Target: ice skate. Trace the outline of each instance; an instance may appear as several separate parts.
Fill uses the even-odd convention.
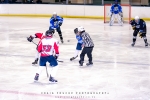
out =
[[[84,62],[80,60],[79,63],[80,67],[81,65],[82,67]]]
[[[55,78],[50,76],[49,81],[52,83],[56,83],[59,82],[55,79],[53,79]]]
[[[34,79],[36,81],[38,81],[39,75],[37,72]]]
[[[93,65],[93,62],[89,62],[85,64],[88,66]]]
[[[135,44],[135,43],[134,41],[131,45],[133,48]]]
[[[148,47],[148,43],[145,43],[145,47]]]
[[[62,38],[61,43],[64,43],[63,39]]]
[[[38,58],[33,62],[32,63],[33,65],[38,64]]]

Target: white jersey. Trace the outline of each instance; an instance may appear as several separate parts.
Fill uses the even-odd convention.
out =
[[[42,57],[47,56],[53,55],[54,51],[56,54],[59,54],[59,48],[58,50],[59,45],[57,40],[51,37],[45,37],[47,38],[43,38],[40,42],[38,46],[38,52],[42,53],[41,54],[41,56],[44,56]]]

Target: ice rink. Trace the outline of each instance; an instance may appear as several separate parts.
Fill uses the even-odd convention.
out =
[[[36,46],[32,42],[28,42],[26,38],[27,37],[38,32],[45,32],[49,27],[49,18],[30,18],[8,17],[0,17],[0,100],[150,100],[150,47],[146,48],[143,39],[137,37],[137,41],[135,47],[131,47],[132,39],[132,34],[133,30],[129,24],[125,24],[122,26],[115,25],[110,27],[108,24],[104,24],[102,20],[88,19],[72,19],[64,18],[64,22],[61,28],[63,34],[64,40],[64,44],[60,44],[60,53],[59,60],[63,60],[65,62],[61,63],[59,61],[59,67],[56,78],[59,82],[56,84],[50,84],[46,75],[46,71],[43,71],[39,78],[39,82],[35,83],[34,78],[36,72],[39,66],[32,66],[32,62],[34,61],[34,57],[36,53]],[[83,26],[90,35],[94,42],[95,46],[93,52],[93,61],[94,65],[90,67],[84,65],[88,62],[87,55],[83,68],[78,65],[79,57],[75,60],[71,62],[69,59],[73,57],[76,46],[77,41],[73,32],[74,28],[79,26]],[[147,22],[147,27],[148,31],[147,36],[149,42],[150,40],[150,36],[149,32],[150,26],[150,22]],[[54,38],[60,39],[56,32]],[[39,39],[34,39],[34,42],[38,43]],[[88,92],[93,93],[88,95]],[[66,41],[70,40],[70,42]],[[50,70],[50,66],[48,69]]]

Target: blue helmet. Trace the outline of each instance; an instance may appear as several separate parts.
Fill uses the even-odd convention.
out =
[[[117,4],[118,4],[118,0],[115,0],[114,3]]]

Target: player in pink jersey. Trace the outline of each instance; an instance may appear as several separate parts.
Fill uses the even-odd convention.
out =
[[[30,35],[30,37],[26,39],[30,42],[33,42],[31,41],[35,38],[39,38],[41,40],[44,36],[44,34],[42,33],[35,33],[34,35]],[[35,57],[35,61],[31,63],[34,65],[38,63],[39,57],[39,52],[36,52]],[[50,30],[53,32],[54,34],[54,30]],[[39,43],[38,42],[38,44],[39,44]]]
[[[57,59],[59,55],[59,47],[58,42],[57,40],[53,38],[53,32],[51,30],[47,30],[49,31],[46,31],[45,36],[41,39],[37,48],[37,49],[40,54],[40,63],[39,61],[40,66],[35,76],[34,80],[36,80],[37,81],[39,77],[39,75],[45,67],[46,66],[46,62],[49,62],[51,67],[52,67],[52,69],[49,79],[50,82],[56,82],[58,81],[54,79],[55,76],[58,68],[57,64],[58,65],[56,58]],[[55,56],[53,56],[53,54],[55,51]]]

